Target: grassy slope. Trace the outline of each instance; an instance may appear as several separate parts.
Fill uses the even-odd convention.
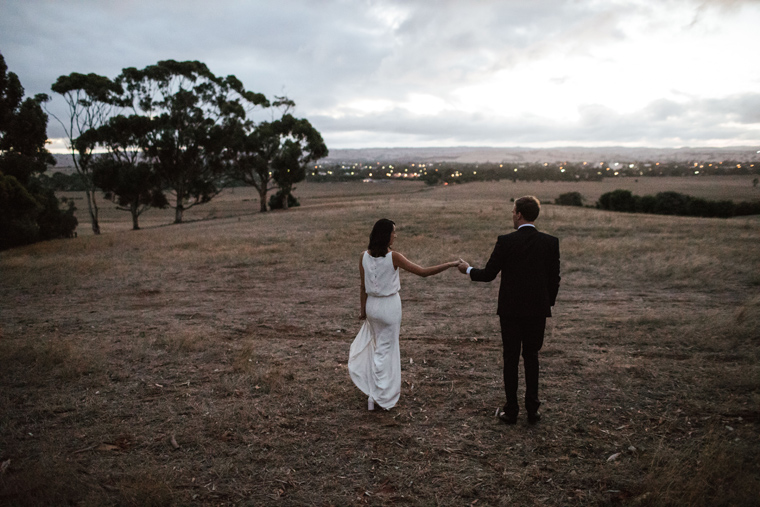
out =
[[[351,383],[346,370],[348,348],[358,327],[358,260],[373,220],[386,215],[399,225],[398,250],[423,265],[461,257],[482,266],[498,234],[505,232],[510,205],[504,195],[526,191],[501,183],[430,189],[415,185],[357,191],[357,185],[315,187],[302,208],[282,213],[252,214],[40,244],[0,253],[0,408],[0,462],[11,461],[0,479],[1,504],[165,504],[212,503],[304,505],[385,504],[606,504],[618,500],[636,504],[731,505],[756,503],[759,482],[760,276],[760,224],[753,219],[729,220],[640,216],[546,206],[537,225],[561,238],[563,282],[542,355],[543,422],[536,426],[501,426],[492,414],[503,403],[498,322],[494,314],[497,284],[472,284],[453,270],[425,280],[402,274],[402,398],[392,411],[367,413],[363,396]],[[232,196],[215,204],[217,216],[233,215],[243,201]]]

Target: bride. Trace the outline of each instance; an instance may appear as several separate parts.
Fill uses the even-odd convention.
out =
[[[367,251],[362,254],[359,267],[361,280],[360,301],[360,318],[365,321],[350,348],[348,367],[351,378],[357,387],[368,396],[368,409],[373,411],[375,403],[386,410],[394,407],[400,397],[401,383],[401,371],[399,337],[402,312],[399,294],[400,285],[398,267],[419,276],[427,277],[457,266],[463,261],[459,260],[429,267],[422,267],[410,261],[402,254],[391,249],[396,238],[395,223],[388,219],[380,219],[375,223],[371,233]]]

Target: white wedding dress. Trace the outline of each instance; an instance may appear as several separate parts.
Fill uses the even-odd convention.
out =
[[[399,336],[402,312],[399,294],[400,285],[398,269],[394,269],[391,250],[384,257],[373,257],[365,251],[362,261],[364,272],[365,290],[367,294],[366,311],[366,319],[350,348],[348,367],[351,378],[357,387],[378,405],[385,409],[390,409],[396,404],[400,396],[401,384],[401,370]]]

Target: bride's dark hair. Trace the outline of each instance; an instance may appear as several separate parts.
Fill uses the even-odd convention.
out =
[[[383,218],[377,221],[374,225],[369,239],[368,252],[374,257],[380,257],[386,255],[389,250],[390,239],[394,229],[395,223],[391,220]]]

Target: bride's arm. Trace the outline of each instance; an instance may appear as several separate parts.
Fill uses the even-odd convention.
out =
[[[392,256],[395,269],[396,268],[401,268],[414,274],[422,277],[426,277],[434,275],[453,267],[458,267],[460,260],[450,262],[434,266],[424,267],[418,265],[410,261],[400,253],[393,251]]]
[[[361,258],[360,256],[360,266],[359,264],[360,272],[360,319],[366,319],[366,306],[367,296],[365,287],[363,261],[363,253]]]

